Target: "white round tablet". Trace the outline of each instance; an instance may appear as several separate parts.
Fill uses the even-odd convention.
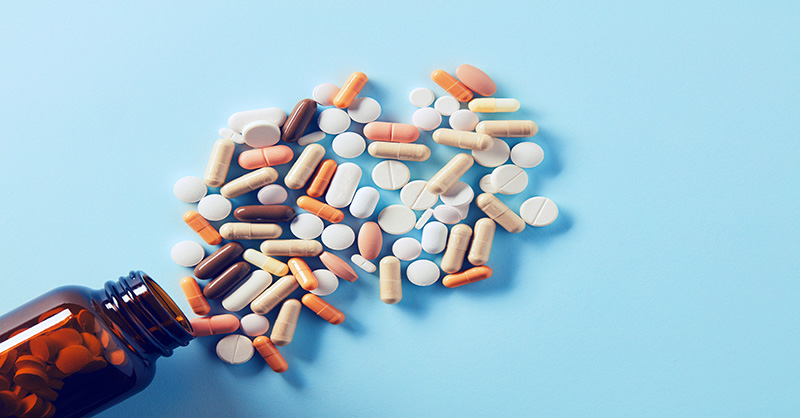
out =
[[[479,186],[481,190],[487,193],[496,194],[500,191],[492,184],[491,179],[491,174],[486,174],[481,178],[479,182]]]
[[[197,211],[205,218],[210,221],[219,221],[225,219],[230,213],[232,209],[232,205],[230,201],[224,197],[218,194],[212,194],[204,197],[199,201]]]
[[[381,106],[375,99],[368,97],[356,97],[347,109],[347,112],[352,120],[358,123],[368,123],[377,120],[381,113]]]
[[[473,131],[479,121],[478,115],[474,113],[469,110],[465,109],[455,111],[449,118],[449,123],[452,129],[462,131]]]
[[[410,178],[410,171],[404,163],[394,160],[386,160],[379,163],[373,168],[372,175],[373,182],[379,187],[385,190],[396,190],[401,188],[407,184]]]
[[[420,286],[429,286],[436,282],[440,276],[440,270],[437,264],[429,260],[417,260],[411,263],[410,263],[406,270],[406,276],[411,283]]]
[[[342,224],[333,224],[324,228],[321,237],[322,243],[327,247],[333,250],[343,250],[348,248],[355,242],[355,233],[349,226]]]
[[[350,159],[355,158],[362,154],[366,148],[366,142],[360,134],[353,132],[343,132],[335,137],[332,142],[332,148],[335,153],[343,158]]]
[[[238,144],[245,144],[244,140],[241,134],[236,132],[229,128],[221,128],[218,132],[221,137],[231,140]]]
[[[427,208],[420,216],[420,217],[415,224],[414,228],[419,230],[423,228],[433,215],[434,211],[432,208]]]
[[[553,201],[547,198],[538,196],[527,199],[525,202],[523,202],[520,208],[520,216],[528,225],[540,227],[549,225],[555,221],[558,215],[558,207]]]
[[[275,144],[280,140],[281,132],[277,126],[271,123],[264,121],[254,121],[245,126],[243,130],[242,135],[244,142],[251,147],[256,148],[261,148],[271,146]]]
[[[409,208],[403,205],[390,205],[383,209],[378,216],[378,224],[384,232],[394,235],[401,235],[410,231],[415,227],[416,217],[413,211]]]
[[[326,137],[326,133],[322,131],[317,131],[305,135],[298,139],[297,144],[303,146],[316,142],[320,141]]]
[[[424,226],[422,233],[421,245],[424,251],[430,254],[437,254],[442,252],[446,247],[448,232],[447,226],[440,222],[434,221]]]
[[[474,191],[466,182],[458,181],[444,193],[440,197],[443,203],[447,205],[456,206],[468,205],[474,199]]]
[[[428,107],[424,107],[415,111],[412,116],[412,124],[421,130],[428,131],[438,128],[442,121],[442,117],[440,113],[433,108]]]
[[[458,223],[461,219],[460,212],[455,208],[449,205],[440,205],[433,209],[433,216],[436,220],[445,224],[450,224],[450,225]]]
[[[205,256],[205,250],[200,244],[194,241],[187,240],[176,243],[171,250],[171,259],[177,264],[184,267],[193,267],[202,261]]]
[[[238,364],[242,364],[250,360],[254,353],[254,347],[252,342],[247,336],[235,334],[233,335],[229,335],[221,339],[216,346],[216,352],[218,356],[223,362],[234,365]]]
[[[293,235],[299,239],[313,240],[322,234],[324,227],[322,219],[315,215],[310,213],[302,213],[295,216],[290,225],[290,229]]]
[[[264,316],[253,313],[241,317],[240,323],[242,331],[247,335],[253,337],[266,334],[270,326],[269,320]]]
[[[338,279],[336,275],[330,271],[326,269],[318,269],[313,271],[313,275],[314,275],[318,282],[318,287],[310,292],[318,296],[325,296],[330,294],[334,292],[338,287]]]
[[[400,198],[402,203],[414,210],[424,210],[429,208],[436,204],[439,198],[438,196],[431,193],[426,189],[427,182],[423,180],[416,180],[410,182],[403,187],[400,192]]]
[[[395,241],[392,246],[392,251],[395,257],[404,261],[414,260],[421,254],[422,248],[419,241],[410,237],[404,237]]]
[[[491,174],[491,181],[494,187],[498,189],[499,193],[508,195],[520,193],[527,187],[528,181],[528,177],[523,169],[513,164],[499,166],[493,170]]]
[[[195,203],[202,199],[207,193],[207,188],[202,179],[194,176],[187,176],[178,180],[173,187],[173,194],[180,200],[187,203]]]
[[[286,189],[282,186],[277,184],[271,184],[265,186],[261,188],[257,194],[258,201],[264,205],[276,205],[285,202],[288,197],[288,193]]]
[[[507,143],[501,139],[494,138],[493,144],[489,149],[481,151],[473,150],[471,152],[475,162],[484,167],[495,167],[499,166],[507,161],[510,153],[510,149]]]
[[[434,108],[438,111],[444,116],[450,116],[454,113],[460,109],[460,102],[456,99],[448,94],[437,99],[434,103]]]
[[[321,112],[318,118],[318,125],[321,131],[326,133],[335,135],[344,132],[349,128],[351,120],[347,113],[344,110],[336,108],[330,108],[332,109],[327,109]]]
[[[315,101],[319,104],[323,106],[332,106],[334,97],[339,93],[339,87],[331,83],[323,83],[318,85],[313,89],[312,96]]]
[[[544,155],[543,149],[537,143],[527,142],[521,142],[515,145],[511,150],[510,156],[513,163],[518,166],[524,168],[530,168],[535,167],[543,161]]]
[[[434,92],[430,89],[422,87],[414,89],[410,92],[409,96],[409,100],[411,104],[417,107],[423,108],[424,107],[430,106],[430,104],[434,102],[435,97]]]

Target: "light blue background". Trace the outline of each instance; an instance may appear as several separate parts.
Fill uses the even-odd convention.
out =
[[[344,282],[329,299],[348,315],[344,326],[332,327],[305,310],[294,342],[283,350],[291,368],[285,375],[274,374],[257,358],[245,366],[226,366],[215,358],[213,338],[196,342],[160,363],[156,381],[141,395],[101,415],[106,417],[327,416],[797,416],[800,412],[800,297],[800,172],[798,168],[800,120],[800,8],[796,2],[712,2],[676,1],[551,4],[536,2],[417,2],[368,4],[276,2],[134,2],[113,5],[71,2],[3,2],[0,6],[0,176],[3,194],[0,217],[3,234],[1,307],[5,311],[62,283],[97,287],[135,267],[151,273],[186,307],[176,282],[189,272],[170,261],[169,248],[179,240],[196,238],[179,219],[191,206],[174,199],[171,184],[183,175],[202,175],[211,145],[231,112],[267,106],[289,109],[321,82],[341,84],[353,70],[371,76],[365,94],[380,99],[386,120],[409,121],[413,109],[406,96],[414,86],[434,87],[429,72],[470,62],[494,76],[502,95],[520,98],[524,109],[516,116],[536,119],[542,130],[534,139],[546,149],[546,163],[530,171],[532,181],[525,193],[552,197],[562,210],[556,225],[515,235],[499,232],[491,261],[497,275],[483,283],[457,289],[404,287],[404,299],[397,307],[380,303],[376,278],[365,275],[354,284]],[[427,178],[451,151],[438,151],[431,164],[411,166],[417,178]],[[506,199],[516,209],[523,198]],[[470,172],[474,180],[488,168]]]

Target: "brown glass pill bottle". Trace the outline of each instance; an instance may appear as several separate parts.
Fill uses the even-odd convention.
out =
[[[150,278],[142,272],[132,272],[116,281],[110,281],[100,290],[71,286],[55,289],[0,317],[0,417],[42,418],[49,417],[79,417],[98,412],[123,400],[144,389],[154,378],[156,360],[163,356],[170,356],[175,348],[187,345],[193,338],[190,323],[171,298]]]

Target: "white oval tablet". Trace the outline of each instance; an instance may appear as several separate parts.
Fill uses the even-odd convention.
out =
[[[221,339],[216,346],[216,352],[219,358],[224,362],[230,364],[242,364],[250,360],[254,353],[254,347],[252,342],[247,336],[235,334],[233,335],[229,335]]]
[[[375,265],[370,261],[365,258],[359,254],[353,254],[351,257],[351,262],[363,270],[369,273],[374,273],[377,269]]]
[[[187,176],[178,180],[173,187],[173,194],[180,200],[187,203],[195,203],[202,199],[207,193],[207,188],[202,179],[194,176]]]
[[[250,123],[243,128],[242,136],[245,143],[251,147],[256,148],[261,148],[271,146],[275,144],[280,140],[281,132],[277,126],[271,123],[264,121],[255,121]]]
[[[459,181],[452,186],[444,193],[440,197],[443,203],[447,205],[456,206],[468,205],[474,199],[474,191],[466,182]]]
[[[334,292],[338,287],[339,282],[337,276],[329,270],[325,269],[318,269],[313,271],[313,274],[316,278],[318,282],[318,287],[310,292],[318,296],[325,296],[330,294]]]
[[[286,189],[282,186],[277,184],[271,184],[261,188],[257,194],[257,198],[260,203],[264,205],[276,205],[285,202],[288,197],[288,193]]]
[[[436,282],[440,276],[440,270],[437,264],[429,260],[417,260],[411,263],[410,263],[406,270],[406,276],[411,283],[420,286],[429,286]]]
[[[356,97],[347,108],[347,112],[352,120],[358,123],[368,123],[377,120],[381,113],[381,106],[375,99],[368,97]]]
[[[279,127],[283,125],[287,117],[286,113],[281,109],[276,107],[267,108],[236,112],[229,117],[228,122],[230,129],[237,133],[242,133],[246,125],[255,121],[265,121]]]
[[[355,242],[355,233],[349,226],[342,224],[333,224],[326,226],[322,233],[321,238],[322,243],[327,247],[333,250],[343,250],[349,248]]]
[[[449,95],[445,95],[437,99],[434,103],[434,108],[438,111],[444,116],[450,116],[454,113],[460,109],[460,104],[457,99]]]
[[[549,225],[555,221],[558,215],[558,207],[553,201],[547,198],[539,196],[536,196],[528,199],[521,204],[520,211],[520,216],[528,225],[540,227]]]
[[[511,150],[510,156],[513,163],[518,166],[524,168],[531,168],[537,166],[543,161],[544,155],[543,149],[537,143],[527,142],[521,142],[515,145]]]
[[[450,225],[458,223],[461,219],[460,212],[455,208],[449,205],[440,205],[433,209],[433,215],[436,220],[445,224],[450,224]]]
[[[313,89],[312,96],[315,101],[320,105],[325,106],[332,106],[334,97],[339,93],[339,87],[331,83],[323,83],[318,85]]]
[[[235,132],[229,128],[221,128],[218,132],[220,136],[224,138],[229,139],[238,144],[244,144],[244,140],[241,134]]]
[[[520,193],[527,187],[528,181],[528,177],[524,170],[516,165],[511,164],[498,167],[493,170],[491,174],[491,181],[494,187],[498,189],[499,193],[508,195]]]
[[[424,107],[415,111],[412,116],[412,124],[418,128],[425,131],[433,130],[439,127],[442,121],[442,116],[436,109],[428,107]]]
[[[372,215],[380,199],[380,193],[374,188],[367,186],[358,188],[349,207],[350,214],[357,218],[363,219]]]
[[[491,179],[491,174],[486,174],[481,178],[479,182],[479,186],[481,190],[487,193],[494,194],[499,193],[499,190],[492,184]]]
[[[232,209],[232,205],[230,201],[221,195],[217,194],[212,194],[204,197],[199,201],[197,211],[206,219],[210,221],[219,221],[225,219],[230,213]]]
[[[177,264],[184,267],[193,267],[202,261],[205,256],[205,250],[200,244],[194,241],[187,240],[176,243],[171,250],[171,259]]]
[[[324,226],[322,219],[315,215],[310,213],[302,213],[295,216],[290,225],[290,229],[292,233],[296,238],[309,240],[317,238],[323,232]]]
[[[447,241],[448,231],[447,226],[440,222],[435,221],[426,224],[422,230],[421,246],[424,251],[430,254],[436,254],[441,253],[445,249]]]
[[[249,336],[254,337],[266,334],[270,326],[269,320],[264,316],[253,313],[241,317],[240,323],[242,331]]]
[[[420,216],[420,217],[415,224],[414,228],[419,230],[423,228],[432,216],[434,212],[432,208],[427,208]]]
[[[298,139],[297,144],[303,146],[316,142],[320,141],[325,138],[327,134],[322,131],[317,131],[305,135]]]
[[[434,92],[430,89],[421,87],[415,89],[410,92],[409,96],[409,100],[411,104],[415,106],[420,108],[430,106],[430,104],[434,102],[435,97]]]
[[[223,308],[231,312],[237,312],[245,308],[272,283],[272,275],[264,270],[258,269],[253,271],[244,279],[242,284],[222,300],[222,304]]]
[[[349,128],[351,120],[347,113],[344,110],[336,108],[330,108],[332,109],[327,109],[321,112],[318,118],[318,126],[320,130],[326,133],[335,135],[344,132]]]
[[[401,189],[400,196],[401,202],[413,210],[425,210],[437,203],[439,196],[430,193],[426,188],[427,182],[423,180],[416,180],[408,183]]]
[[[486,150],[481,151],[473,150],[471,152],[475,162],[484,167],[495,167],[499,166],[507,161],[510,153],[510,149],[507,143],[501,139],[495,138],[492,147]]]
[[[344,208],[350,204],[360,181],[362,174],[361,168],[357,165],[353,163],[343,163],[338,166],[332,178],[325,196],[326,202],[331,206],[337,208]]]
[[[384,232],[394,235],[401,235],[410,231],[415,227],[416,217],[413,211],[409,208],[403,205],[390,205],[383,209],[378,216],[378,224]]]
[[[395,241],[392,246],[393,255],[399,259],[405,261],[414,260],[421,254],[422,250],[420,242],[413,238],[409,237],[404,237]]]
[[[474,113],[469,110],[465,109],[455,111],[451,116],[450,114],[449,123],[452,129],[460,131],[473,131],[479,121],[478,115]]]
[[[410,171],[406,165],[400,161],[390,160],[386,160],[377,164],[372,171],[372,180],[377,186],[385,190],[396,190],[401,188],[407,184],[410,178]]]
[[[366,143],[362,136],[354,132],[343,132],[335,137],[332,142],[332,148],[335,153],[343,158],[350,159],[355,158],[362,154],[366,148]]]

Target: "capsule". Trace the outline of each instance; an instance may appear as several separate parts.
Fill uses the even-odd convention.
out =
[[[250,267],[248,263],[242,261],[234,264],[229,267],[218,276],[206,285],[203,291],[204,296],[209,299],[217,299],[224,296],[241,282],[241,281],[250,271]]]
[[[286,346],[292,341],[302,304],[296,299],[287,299],[283,304],[274,323],[270,337],[273,343],[278,346]]]
[[[395,143],[379,142],[374,142],[368,146],[368,152],[372,157],[387,159],[394,159],[406,161],[425,161],[430,157],[431,153],[430,148],[425,145],[421,144]]]
[[[283,262],[253,249],[247,249],[244,254],[243,258],[248,262],[263,270],[275,275],[281,277],[289,273],[289,267]]]
[[[408,143],[416,141],[420,135],[419,130],[416,126],[408,124],[383,122],[371,122],[366,124],[363,130],[364,136],[371,140],[380,141],[391,142]]]
[[[321,218],[333,223],[340,223],[344,218],[344,214],[342,211],[308,196],[300,196],[296,202],[299,207]]]
[[[387,304],[397,304],[402,298],[401,265],[400,260],[393,256],[386,256],[379,262],[379,279],[380,297],[383,302]]]
[[[225,239],[230,240],[270,239],[277,238],[282,234],[282,230],[281,226],[274,224],[261,224],[238,222],[224,223],[220,228],[220,233]]]
[[[470,263],[476,266],[485,264],[489,258],[492,246],[496,225],[492,219],[488,218],[482,218],[475,222],[472,240],[467,258]]]
[[[243,283],[222,300],[222,304],[223,308],[230,312],[238,312],[246,307],[272,283],[272,277],[270,273],[262,270],[256,270],[249,274],[245,279]]]
[[[458,181],[461,176],[466,173],[475,161],[471,155],[464,153],[460,153],[456,155],[429,180],[426,187],[428,191],[435,195],[439,195],[443,194]]]
[[[309,144],[303,151],[288,172],[284,178],[284,182],[288,188],[295,190],[303,188],[314,172],[317,166],[325,155],[325,148],[318,144]]]
[[[340,324],[345,320],[345,315],[340,311],[316,295],[307,292],[301,299],[303,304],[314,312],[319,316],[334,325]]]
[[[382,231],[377,223],[371,221],[363,224],[360,228],[358,234],[358,246],[359,252],[366,260],[372,260],[378,257],[380,253],[382,245]]]
[[[493,137],[530,137],[535,136],[538,132],[538,126],[535,122],[528,120],[494,120],[492,121],[483,121],[478,123],[476,127],[476,132],[489,135]]]
[[[487,150],[493,146],[494,142],[493,138],[488,135],[480,133],[461,131],[457,131],[452,129],[440,128],[433,133],[433,139],[435,143],[466,149],[480,151]]]
[[[337,168],[337,163],[331,159],[322,161],[312,179],[306,191],[308,196],[317,198],[322,196],[327,188]]]
[[[231,242],[226,244],[204,259],[194,267],[194,274],[198,279],[205,280],[213,278],[219,273],[233,263],[234,260],[241,255],[244,250],[243,246],[236,242]]]
[[[247,205],[236,208],[233,213],[235,218],[244,222],[286,222],[292,220],[295,215],[295,210],[291,206],[279,205]]]
[[[284,145],[276,145],[268,147],[253,149],[242,152],[239,156],[238,161],[240,166],[245,169],[250,170],[265,167],[280,165],[290,162],[294,155],[293,151],[288,147]]]
[[[203,294],[196,280],[192,277],[184,277],[179,284],[193,312],[198,315],[202,316],[208,314],[210,311],[210,306]]]
[[[313,99],[303,99],[296,104],[282,128],[282,138],[285,142],[292,143],[297,141],[304,133],[316,112],[317,104]]]
[[[476,205],[485,213],[498,224],[511,233],[518,233],[524,230],[526,225],[523,219],[491,193],[482,193],[475,198]]]
[[[189,211],[184,214],[183,219],[185,223],[201,237],[204,241],[210,245],[217,245],[221,243],[222,237],[218,231],[204,218],[196,211]]]
[[[207,317],[191,319],[190,322],[193,329],[193,335],[196,337],[200,337],[233,333],[239,329],[240,323],[239,318],[231,314],[225,314]]]
[[[269,313],[275,307],[285,299],[295,290],[300,286],[297,281],[292,275],[288,275],[281,278],[273,284],[251,302],[250,307],[253,312],[262,315]]]
[[[272,183],[278,178],[278,173],[274,168],[268,167],[264,167],[246,174],[227,183],[220,189],[220,194],[224,197],[230,199],[234,198]]]
[[[260,246],[261,252],[267,255],[274,256],[305,257],[314,257],[319,255],[322,251],[322,245],[319,241],[313,240],[291,239],[283,239],[279,240],[264,240]]]
[[[446,275],[443,279],[442,282],[445,287],[452,288],[479,281],[489,278],[492,274],[492,269],[487,266],[477,266],[459,273],[451,274]]]
[[[310,291],[316,289],[318,286],[318,281],[310,268],[304,260],[297,257],[289,258],[288,265],[290,270],[300,285],[305,290]]]
[[[367,76],[361,72],[354,72],[332,100],[335,107],[342,109],[349,107],[352,102],[361,90],[368,80]]]
[[[268,337],[264,336],[258,336],[253,341],[253,345],[274,372],[282,373],[288,370],[288,364],[286,361]]]
[[[431,77],[434,82],[454,97],[460,102],[469,102],[473,97],[473,92],[467,88],[464,84],[459,81],[444,70],[439,69],[432,72]]]
[[[472,234],[472,230],[468,225],[462,224],[458,224],[453,226],[450,232],[446,248],[441,261],[441,269],[448,273],[454,273],[460,270],[465,256],[470,243],[470,239]]]
[[[517,111],[520,107],[520,103],[516,99],[504,98],[478,98],[470,101],[468,106],[470,111],[477,113],[490,113],[513,112]]]
[[[230,165],[231,160],[235,149],[235,143],[228,139],[222,138],[215,142],[204,176],[204,183],[210,187],[218,187],[224,184]]]

